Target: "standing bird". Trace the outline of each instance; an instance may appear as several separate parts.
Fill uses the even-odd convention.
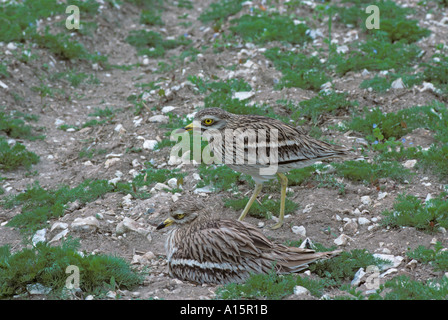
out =
[[[205,133],[210,132],[208,136],[209,146],[214,155],[216,160],[220,160],[234,170],[252,176],[256,184],[255,189],[238,220],[243,220],[262,188],[263,182],[278,177],[281,185],[281,198],[279,220],[271,229],[276,229],[282,226],[284,218],[286,190],[288,183],[288,179],[284,174],[292,169],[303,168],[321,160],[346,156],[350,153],[347,148],[327,143],[313,138],[293,127],[273,118],[256,115],[239,115],[230,113],[219,108],[206,108],[196,114],[193,122],[182,129],[189,131]]]
[[[214,284],[239,283],[243,282],[253,273],[268,273],[274,270],[279,274],[293,273],[307,268],[309,264],[317,260],[331,258],[342,251],[324,252],[316,252],[310,249],[297,248],[274,243],[264,236],[257,228],[246,222],[216,218],[204,210],[205,206],[196,199],[190,196],[184,196],[175,203],[170,209],[170,217],[158,226],[158,230],[174,224],[174,229],[170,230],[165,245],[170,276],[202,284],[207,283]]]

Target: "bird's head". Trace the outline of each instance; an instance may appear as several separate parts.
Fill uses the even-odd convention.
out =
[[[182,197],[171,206],[169,210],[169,218],[168,218],[158,225],[156,229],[159,230],[169,226],[173,224],[181,226],[189,224],[195,220],[200,215],[200,211],[204,208],[203,202],[199,199],[193,198],[192,196]]]
[[[197,112],[192,123],[184,127],[183,129],[188,131],[195,130],[193,131],[199,130],[202,132],[206,130],[211,129],[220,130],[226,127],[228,121],[231,117],[233,115],[219,108],[206,108],[198,112]]]

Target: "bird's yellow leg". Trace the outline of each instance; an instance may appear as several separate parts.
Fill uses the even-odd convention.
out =
[[[277,229],[281,227],[283,223],[284,217],[285,206],[286,190],[288,184],[288,180],[286,176],[285,175],[281,173],[277,173],[281,186],[281,198],[280,209],[279,220],[276,224],[271,227],[271,229]]]
[[[240,221],[242,221],[244,219],[253,203],[257,197],[260,192],[262,188],[262,184],[256,184],[256,185],[255,189],[251,197],[245,207],[242,213],[238,219]]]

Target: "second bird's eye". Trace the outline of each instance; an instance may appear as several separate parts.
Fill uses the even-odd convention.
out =
[[[174,214],[174,218],[177,220],[179,220],[184,219],[182,218],[186,215],[182,214],[176,214],[175,216]]]
[[[204,118],[203,123],[208,126],[214,123],[214,120],[209,118],[205,119]]]

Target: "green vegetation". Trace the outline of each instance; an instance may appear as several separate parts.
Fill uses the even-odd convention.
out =
[[[405,17],[414,12],[414,9],[402,7],[395,2],[389,0],[373,1],[351,0],[345,0],[339,5],[333,5],[332,8],[338,15],[341,22],[345,24],[350,24],[361,28],[371,36],[379,38],[385,38],[391,42],[400,42],[410,43],[418,41],[420,39],[429,35],[429,30],[420,28],[417,20],[409,20]],[[381,13],[380,29],[367,29],[365,22],[369,15],[365,10],[368,5],[376,5]]]
[[[6,133],[10,137],[15,139],[19,138],[22,139],[26,139],[32,141],[39,139],[44,139],[44,135],[36,135],[32,133],[33,129],[30,125],[26,124],[26,121],[38,121],[38,116],[26,114],[21,113],[16,111],[9,114],[3,111],[0,111],[0,130]]]
[[[289,51],[287,52],[281,52],[280,48],[276,47],[267,50],[264,54],[267,58],[271,60],[276,68],[282,72],[283,76],[276,88],[288,87],[297,87],[310,90],[319,91],[324,83],[330,81],[330,77],[326,75],[325,69],[325,65],[321,63],[319,58],[316,56],[311,56],[301,53],[297,53]]]
[[[27,169],[30,169],[32,165],[38,163],[41,158],[33,152],[28,151],[24,145],[17,142],[12,146],[2,137],[0,137],[0,170],[7,171],[15,170],[17,168],[23,166]]]
[[[239,35],[246,41],[258,43],[262,44],[267,42],[278,41],[287,42],[293,44],[303,44],[311,39],[307,34],[308,27],[304,24],[295,24],[293,20],[287,16],[283,16],[276,13],[268,14],[262,13],[258,15],[243,15],[241,18],[232,20],[232,24],[237,24],[229,29]]]
[[[32,165],[38,163],[40,159],[34,152],[28,151],[24,145],[18,142],[9,142],[4,136],[0,136],[0,170],[7,171],[12,171],[22,166],[29,170]],[[24,114],[17,111],[9,114],[2,111],[0,113],[0,131],[4,132],[10,137],[14,139],[26,139],[32,141],[39,139],[44,139],[45,135],[37,135],[33,133],[33,127],[25,123],[28,121],[37,121],[38,117],[34,115]]]
[[[443,277],[440,279],[435,279],[424,281],[418,281],[410,279],[407,275],[401,275],[385,282],[387,283],[381,286],[380,292],[369,297],[369,299],[392,300],[446,300],[448,297],[448,277]],[[384,297],[380,295],[383,291],[385,292]]]
[[[46,190],[40,186],[38,182],[28,187],[26,191],[6,200],[3,205],[8,208],[22,204],[22,212],[11,219],[7,225],[14,227],[18,227],[25,232],[32,232],[37,230],[43,226],[51,218],[56,218],[64,215],[65,207],[69,202],[77,201],[82,204],[95,200],[105,194],[114,190],[114,186],[110,185],[107,180],[86,180],[78,186],[73,188],[66,186],[62,186],[58,189],[54,190]]]
[[[19,227],[23,232],[28,233],[35,231],[41,228],[46,224],[49,219],[63,216],[67,205],[72,202],[78,201],[81,205],[95,200],[110,192],[120,192],[126,194],[131,194],[134,198],[149,198],[149,193],[146,192],[147,187],[157,182],[164,182],[173,177],[181,179],[186,173],[177,173],[178,170],[156,169],[149,167],[136,176],[132,182],[119,182],[112,184],[105,180],[86,180],[77,186],[72,188],[65,185],[53,190],[42,188],[37,181],[32,185],[27,187],[25,192],[6,198],[3,202],[3,206],[10,209],[14,206],[22,205],[21,214],[19,214],[9,221],[8,226]]]
[[[141,24],[152,25],[160,25],[160,26],[164,25],[163,20],[162,22],[161,16],[156,14],[153,10],[143,10],[140,15],[140,22]]]
[[[269,195],[265,195],[267,196],[262,197],[259,202],[255,200],[248,213],[251,216],[258,218],[270,219],[273,215],[278,217],[280,210],[280,200],[269,199]],[[238,212],[242,211],[245,207],[250,198],[244,196],[243,198],[233,199],[229,198],[224,201],[224,206],[229,207]],[[286,197],[285,202],[285,215],[295,212],[298,208],[298,204],[291,200]]]
[[[241,173],[234,171],[225,165],[209,165],[201,164],[198,169],[202,180],[198,183],[197,187],[203,187],[209,185],[213,187],[216,191],[223,190],[236,189],[236,187],[241,175]]]
[[[268,274],[253,274],[244,284],[237,284],[233,283],[220,287],[215,291],[218,299],[230,300],[241,299],[263,299],[278,300],[284,297],[292,294],[295,286],[302,286],[308,289],[313,296],[320,297],[324,288],[323,280],[313,280],[307,277],[301,277],[294,274],[282,275],[277,275],[274,271]]]
[[[438,229],[439,227],[448,228],[448,202],[446,197],[447,193],[441,193],[440,195],[424,203],[415,196],[402,194],[398,196],[394,203],[392,212],[388,210],[381,212],[385,217],[382,221],[383,224],[393,227],[410,226],[420,230],[431,232]]]
[[[426,247],[422,246],[417,247],[414,251],[407,252],[407,254],[411,259],[415,259],[422,263],[429,264],[433,267],[435,271],[439,271],[448,272],[448,251],[445,250],[440,242],[437,242],[434,246],[434,250]]]
[[[375,266],[380,267],[385,264],[389,263],[389,262],[375,257],[365,249],[354,249],[349,252],[343,251],[336,257],[326,260],[318,261],[317,263],[311,264],[309,270],[325,280],[330,285],[341,285],[344,280],[352,280],[356,272],[361,268],[365,269],[369,266]]]
[[[410,70],[418,62],[424,52],[419,47],[414,44],[407,44],[400,42],[391,43],[382,39],[369,39],[364,42],[360,43],[346,54],[339,54],[332,57],[332,64],[336,64],[335,71],[341,76],[350,71],[360,71],[366,69],[371,71],[373,70],[377,71],[393,69],[397,72],[402,72]]]
[[[292,111],[291,118],[296,121],[302,118],[304,118],[314,124],[320,123],[327,114],[336,115],[336,116],[350,112],[357,103],[347,100],[347,93],[325,92],[321,92],[314,97],[310,99],[302,101],[297,104],[291,101],[279,101]]]
[[[232,79],[224,81],[207,82],[206,80],[195,76],[189,76],[188,80],[195,85],[199,93],[204,94],[210,92],[204,99],[204,108],[213,107],[221,108],[229,112],[237,114],[254,114],[267,116],[275,118],[279,118],[268,105],[249,105],[249,99],[241,100],[233,97],[234,92],[243,92],[252,90],[251,86],[242,79]]]
[[[445,93],[448,93],[448,56],[441,53],[437,53],[432,57],[431,62],[422,64],[425,68],[424,73],[423,71],[425,81],[433,83],[437,87]]]
[[[421,84],[423,80],[423,75],[419,73],[414,75],[388,73],[385,77],[375,75],[373,78],[365,80],[360,84],[360,88],[365,89],[372,88],[372,90],[376,92],[383,93],[390,89],[392,82],[399,78],[401,78],[406,88],[411,88],[415,85]]]
[[[338,256],[327,260],[319,261],[310,265],[309,270],[318,275],[321,279],[314,280],[308,277],[302,277],[296,274],[278,275],[274,272],[267,274],[253,274],[244,284],[229,284],[217,289],[216,293],[218,299],[280,299],[286,296],[293,294],[294,287],[298,285],[307,288],[312,295],[319,298],[325,288],[341,285],[343,280],[351,280],[356,272],[360,269],[372,265],[380,266],[386,262],[373,256],[365,250],[356,249],[349,252],[343,252]],[[330,249],[321,247],[325,251]]]
[[[222,24],[228,17],[237,13],[243,8],[241,4],[245,0],[222,0],[220,1],[211,3],[208,9],[201,13],[198,19],[203,23],[212,22]]]
[[[128,43],[136,47],[138,55],[146,55],[153,58],[160,57],[164,57],[166,50],[172,49],[183,45],[187,45],[191,43],[191,41],[182,36],[175,40],[169,40],[163,39],[161,34],[153,31],[137,30],[132,30],[126,40]]]
[[[15,295],[25,294],[29,291],[31,286],[39,284],[51,290],[50,297],[63,299],[70,292],[66,287],[67,276],[66,269],[71,265],[80,268],[79,287],[84,295],[92,294],[103,295],[109,290],[124,289],[129,289],[142,283],[143,275],[132,268],[123,258],[101,254],[90,254],[78,252],[80,245],[79,240],[67,239],[59,246],[50,246],[41,241],[31,248],[24,248],[18,252],[12,253],[8,245],[0,247],[0,299],[9,298]]]
[[[413,174],[409,170],[405,168],[399,163],[395,161],[372,163],[364,161],[346,161],[342,163],[332,163],[336,170],[337,175],[355,181],[366,182],[364,183],[375,184],[381,178],[389,178],[401,182],[409,178]]]

